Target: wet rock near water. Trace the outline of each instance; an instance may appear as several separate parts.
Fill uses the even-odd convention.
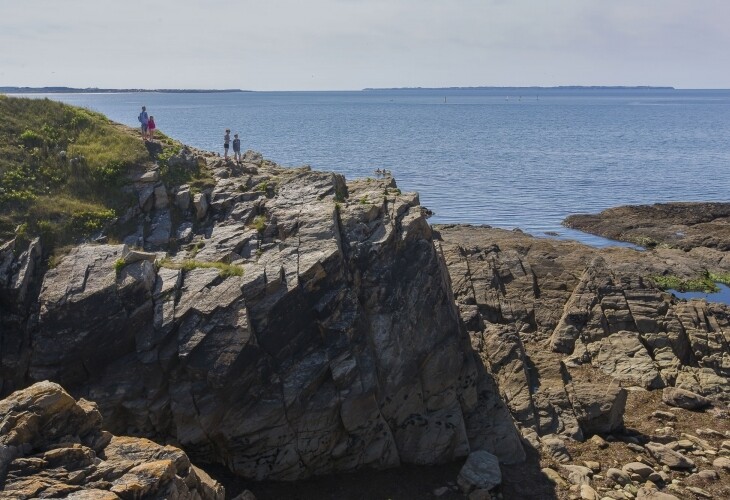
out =
[[[570,215],[564,222],[565,226],[605,237],[610,239],[635,243],[639,245],[651,247],[662,245],[687,251],[694,250],[696,254],[712,254],[703,249],[708,249],[724,252],[730,251],[730,203],[664,203],[660,204],[614,207],[595,215],[589,214]],[[730,266],[730,262],[725,262],[724,267]]]

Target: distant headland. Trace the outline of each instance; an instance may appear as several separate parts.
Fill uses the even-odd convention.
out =
[[[492,86],[474,86],[460,87],[405,87],[383,88],[364,88],[363,91],[385,91],[408,90],[504,90],[508,91],[521,90],[542,90],[546,91],[553,90],[677,90],[673,87],[669,86],[527,86],[523,87],[517,86],[508,87]]]
[[[235,89],[123,89],[87,88],[78,88],[58,86],[48,87],[28,87],[0,86],[0,93],[21,93],[25,94],[42,93],[132,93],[136,92],[143,93],[151,92],[162,93],[221,93],[244,92],[251,92],[247,90]]]

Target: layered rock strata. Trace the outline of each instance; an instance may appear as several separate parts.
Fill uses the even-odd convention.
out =
[[[730,308],[700,300],[680,301],[656,288],[648,277],[678,268],[697,270],[702,265],[682,251],[643,252],[617,248],[598,250],[575,243],[533,238],[520,232],[468,226],[437,226],[439,246],[451,276],[455,299],[474,346],[495,377],[501,393],[527,437],[560,435],[577,439],[622,429],[627,386],[651,389],[670,387],[685,389],[720,403],[730,401]]]
[[[208,164],[217,182],[212,190],[194,193],[187,187],[160,186],[154,171],[137,179],[139,207],[125,218],[139,221],[139,228],[118,245],[83,244],[73,249],[58,265],[44,274],[40,293],[11,335],[28,340],[7,388],[46,378],[61,383],[74,394],[97,402],[109,429],[118,433],[176,439],[194,460],[223,463],[235,472],[249,478],[287,480],[363,467],[393,467],[403,462],[420,464],[445,462],[484,448],[508,463],[525,457],[518,434],[491,376],[474,352],[455,306],[447,274],[417,195],[401,193],[390,177],[349,182],[337,174],[279,167],[250,152],[241,165],[185,150],[176,161]]]
[[[37,498],[101,499],[107,500],[141,498],[157,499],[168,498],[198,500],[224,500],[225,490],[204,472],[192,465],[184,452],[172,446],[161,446],[146,439],[115,436],[102,429],[102,417],[94,403],[82,399],[76,401],[58,385],[50,382],[39,382],[23,390],[15,392],[0,402],[0,498],[26,499]]]

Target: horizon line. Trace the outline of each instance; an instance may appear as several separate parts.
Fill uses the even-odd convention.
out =
[[[204,88],[196,87],[164,88],[121,88],[57,86],[53,85],[36,87],[30,86],[24,86],[0,85],[0,93],[11,93],[15,91],[19,93],[77,93],[81,92],[90,93],[152,93],[156,92],[165,93],[207,93],[294,92],[357,92],[380,91],[423,90],[504,90],[519,89],[536,90],[669,90],[730,90],[730,87],[677,87],[666,85],[557,85],[551,86],[535,85],[496,86],[492,85],[428,87],[424,86],[377,87],[328,89],[288,89],[262,90],[231,88]]]

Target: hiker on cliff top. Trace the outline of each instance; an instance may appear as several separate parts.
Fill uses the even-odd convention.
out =
[[[225,131],[224,140],[224,159],[228,159],[228,153],[230,141],[230,129],[226,129]]]
[[[238,134],[234,134],[233,147],[234,156],[234,160],[238,163],[240,163],[242,159],[241,157],[240,140]]]
[[[156,127],[155,121],[153,116],[149,116],[148,125],[148,133],[149,139],[150,141],[154,139],[154,134]]]
[[[142,106],[142,110],[138,117],[138,119],[141,124],[142,137],[146,140],[148,135],[148,130],[149,118],[145,106]]]

